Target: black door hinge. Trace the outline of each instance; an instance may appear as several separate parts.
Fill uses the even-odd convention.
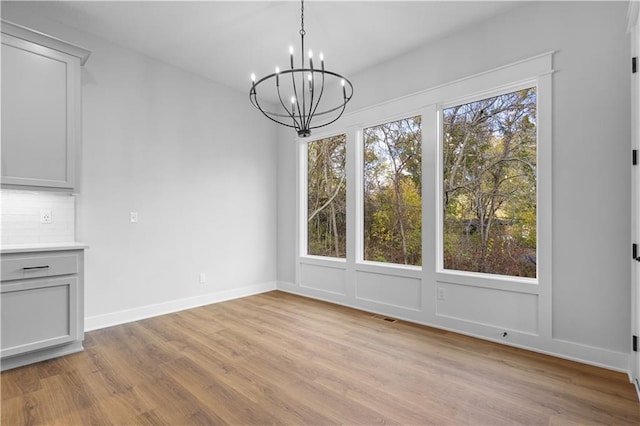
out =
[[[637,165],[638,163],[638,151],[637,149],[633,149],[632,152],[632,165]]]
[[[637,71],[637,57],[632,57],[632,73],[636,73]]]
[[[634,352],[637,352],[638,350],[638,336],[634,335],[632,337],[632,348]]]
[[[638,256],[638,244],[634,243],[632,245],[632,258],[635,260],[640,261],[640,259]]]

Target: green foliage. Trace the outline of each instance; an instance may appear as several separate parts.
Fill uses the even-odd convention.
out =
[[[442,185],[443,203],[443,256],[445,269],[528,277],[536,277],[537,223],[537,190],[536,89],[530,88],[482,100],[454,106],[443,111]],[[420,265],[422,256],[422,207],[421,116],[416,116],[364,129],[364,175],[363,188],[364,210],[364,260],[413,265]],[[308,253],[322,256],[345,257],[346,245],[346,196],[345,173],[346,135],[333,137],[308,143]]]
[[[307,147],[307,168],[308,172],[307,177],[308,198],[307,253],[311,255],[338,257],[344,258],[346,254],[346,193],[345,172],[346,150],[346,134],[310,142]]]
[[[535,87],[453,107],[444,110],[443,182],[444,230],[444,267],[448,269],[530,277],[536,276],[536,122],[536,94]]]
[[[417,116],[364,129],[364,260],[414,265],[420,265],[422,256],[421,225],[422,206],[421,195],[422,182],[421,173],[421,117]]]

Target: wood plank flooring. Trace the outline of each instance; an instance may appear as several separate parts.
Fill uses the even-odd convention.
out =
[[[287,424],[326,425],[330,424],[491,425],[538,424],[561,425],[591,424],[640,425],[640,404],[626,375],[405,322],[389,322],[359,311],[276,291],[86,333],[84,352],[1,373],[1,425],[58,424],[62,425],[143,424],[161,425],[231,424],[240,425]]]

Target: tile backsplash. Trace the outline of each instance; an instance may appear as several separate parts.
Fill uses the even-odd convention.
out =
[[[2,189],[0,193],[0,232],[2,245],[15,244],[44,243],[75,242],[75,197],[67,193],[40,192]],[[52,222],[48,224],[41,223],[41,210],[51,210]]]

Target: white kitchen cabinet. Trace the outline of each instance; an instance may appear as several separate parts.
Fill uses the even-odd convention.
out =
[[[84,337],[83,280],[83,267],[84,253],[83,249],[3,253],[1,263],[0,300],[0,323],[1,327],[0,340],[0,366],[2,371],[59,356],[81,351]]]
[[[1,114],[1,135],[2,139],[1,158],[1,182],[4,187],[15,186],[46,187],[73,190],[75,186],[76,157],[81,135],[81,111],[80,107],[81,89],[80,68],[89,56],[89,51],[23,27],[3,21],[1,26],[2,34],[1,83],[2,87]]]

